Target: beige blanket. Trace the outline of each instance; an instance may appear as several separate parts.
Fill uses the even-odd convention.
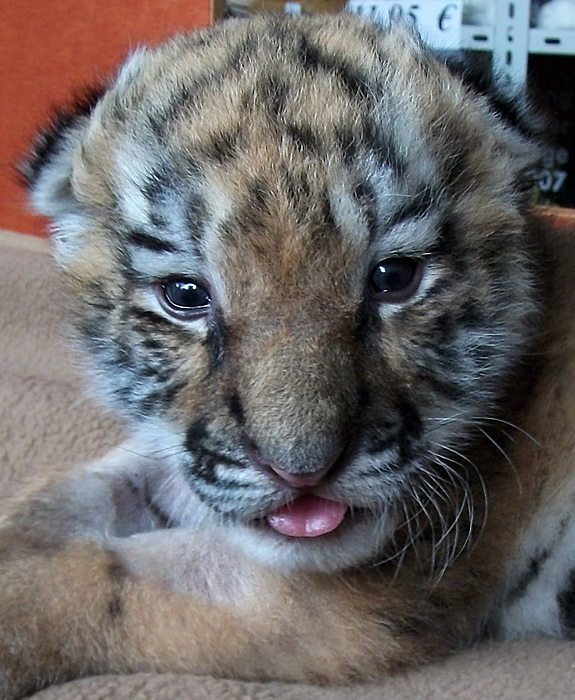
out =
[[[7,494],[34,471],[52,463],[72,464],[92,458],[104,452],[119,440],[121,427],[82,397],[76,372],[77,358],[65,349],[65,324],[60,313],[61,297],[45,241],[0,231],[0,494]],[[447,700],[455,699],[484,700],[563,700],[575,698],[575,643],[550,640],[528,640],[520,642],[491,645],[465,651],[442,662],[387,679],[379,684],[344,688],[324,688],[296,685],[247,683],[186,675],[145,674],[89,678],[50,688],[35,695],[36,700],[67,700],[124,698],[132,700],[332,700]]]

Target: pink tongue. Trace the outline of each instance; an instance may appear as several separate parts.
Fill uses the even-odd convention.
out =
[[[292,502],[279,508],[267,516],[268,523],[274,529],[282,534],[293,537],[316,537],[333,531],[340,525],[347,511],[347,506],[338,502],[312,495],[306,495],[298,498]]]

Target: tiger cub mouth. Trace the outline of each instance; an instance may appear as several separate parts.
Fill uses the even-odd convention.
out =
[[[266,517],[268,525],[277,532],[288,537],[300,538],[304,537],[309,538],[318,537],[329,533],[337,529],[343,521],[348,511],[348,505],[312,494],[305,494],[269,513]]]

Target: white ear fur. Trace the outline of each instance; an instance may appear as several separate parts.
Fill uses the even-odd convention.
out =
[[[68,262],[75,258],[83,246],[83,234],[87,220],[87,215],[82,205],[75,197],[71,181],[75,151],[79,144],[80,138],[87,124],[87,116],[67,117],[57,120],[51,128],[39,136],[28,161],[21,170],[28,181],[29,197],[33,208],[36,212],[50,218],[54,255],[57,263],[65,267]]]
[[[84,209],[74,195],[71,183],[75,154],[86,131],[103,91],[97,90],[80,99],[76,107],[69,113],[62,113],[51,126],[40,134],[27,161],[22,168],[22,172],[28,183],[30,200],[35,211],[58,222],[61,217],[80,214]],[[145,49],[137,49],[126,59],[110,89],[120,94],[127,91],[136,78],[145,68],[147,52]]]
[[[71,176],[75,149],[78,143],[81,130],[76,127],[60,133],[53,133],[49,137],[52,141],[50,150],[43,159],[37,159],[32,163],[33,175],[29,179],[29,189],[30,199],[34,209],[38,213],[56,220],[60,217],[73,213],[79,213],[80,205],[74,196],[71,183]],[[40,138],[47,139],[47,135]]]

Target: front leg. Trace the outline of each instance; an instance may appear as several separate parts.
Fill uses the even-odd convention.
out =
[[[139,477],[143,473],[136,463],[127,469],[89,468],[63,478],[50,479],[13,506],[0,525],[0,699],[9,700],[51,684],[91,674],[146,671],[185,672],[247,678],[341,682],[353,676],[372,677],[393,665],[402,649],[374,609],[374,595],[361,596],[349,581],[320,576],[286,577],[250,562],[226,542],[225,530],[215,525],[195,529],[180,527],[161,529]]]
[[[120,558],[94,542],[77,541],[49,554],[37,554],[4,564],[0,569],[0,695],[3,699],[16,698],[51,683],[93,674],[145,671],[186,671],[255,677],[266,676],[265,664],[258,656],[259,641],[255,638],[246,617],[248,610],[214,603],[200,595],[183,596],[152,582],[130,576],[123,566]]]

